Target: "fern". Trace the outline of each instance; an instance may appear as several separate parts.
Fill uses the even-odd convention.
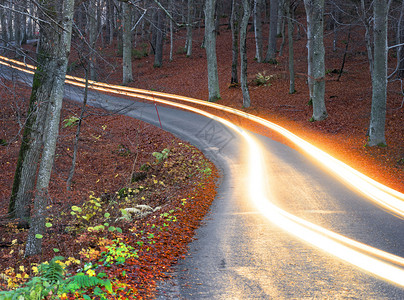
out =
[[[63,280],[63,275],[64,271],[62,265],[57,262],[58,261],[64,260],[64,257],[60,256],[56,256],[47,264],[41,264],[40,267],[40,273],[42,278],[43,278],[51,284],[54,284],[59,282]]]
[[[69,291],[73,292],[82,289],[87,289],[92,287],[101,286],[106,287],[107,291],[112,292],[112,285],[110,281],[108,280],[104,280],[94,276],[90,276],[86,275],[83,273],[79,273],[74,276],[68,279],[68,282],[65,288],[68,292]]]

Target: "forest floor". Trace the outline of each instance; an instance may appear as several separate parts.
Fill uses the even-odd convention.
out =
[[[0,263],[0,273],[9,270],[4,279],[0,279],[0,288],[7,288],[7,283],[20,282],[18,276],[33,275],[28,264],[52,258],[55,248],[58,254],[98,263],[100,272],[107,268],[99,261],[106,252],[105,243],[127,243],[136,246],[140,258],[126,257],[127,270],[114,263],[107,275],[116,280],[122,285],[115,288],[114,293],[121,294],[120,288],[130,289],[141,297],[151,299],[155,281],[162,278],[173,262],[183,255],[199,221],[208,210],[215,194],[214,190],[218,173],[197,149],[154,127],[128,118],[88,108],[80,140],[80,152],[72,192],[66,192],[65,181],[70,165],[76,126],[62,127],[51,189],[51,211],[64,212],[48,222],[55,224],[47,230],[43,258],[22,259],[26,232],[6,222],[5,217],[19,145],[20,126],[24,119],[24,108],[30,91],[8,85],[9,90],[3,88],[0,133],[7,144],[0,148],[2,174],[0,174],[0,207],[1,223],[0,256],[5,258]],[[257,63],[254,59],[255,49],[253,32],[248,33],[248,76],[251,100],[251,108],[242,108],[242,96],[240,87],[230,87],[231,63],[231,31],[222,25],[217,41],[218,68],[222,98],[218,102],[262,117],[282,126],[370,177],[400,192],[404,192],[404,113],[402,89],[399,80],[392,80],[388,86],[386,133],[387,147],[366,147],[372,93],[368,64],[362,35],[351,32],[351,40],[347,41],[347,33],[341,32],[334,52],[332,34],[326,34],[326,102],[329,118],[320,122],[310,122],[312,108],[308,104],[308,88],[306,83],[307,55],[304,38],[295,41],[296,94],[289,94],[287,44],[277,58],[277,64]],[[183,48],[185,42],[182,31],[176,37],[173,60],[168,61],[169,41],[165,45],[165,57],[162,68],[153,68],[153,55],[147,55],[148,45],[139,43],[135,55],[140,57],[133,61],[134,80],[130,86],[203,99],[208,99],[206,60],[205,50],[201,48],[203,28],[194,31],[194,49],[191,57],[186,57]],[[86,224],[83,220],[89,214],[96,224],[111,223],[111,216],[118,217],[121,208],[146,203],[154,208],[162,205],[162,210],[129,224],[120,221],[114,226],[123,228],[123,238],[115,231],[106,233],[110,241],[99,244],[98,240],[82,229]],[[110,47],[101,47],[97,81],[121,84],[121,61],[115,44]],[[244,119],[218,112],[216,113],[250,130],[286,142],[281,137]],[[131,191],[121,189],[129,186],[134,161],[136,174],[143,176],[139,166],[150,166],[145,178],[131,185]],[[79,114],[79,106],[66,101],[62,120],[68,120],[71,116]],[[166,162],[156,165],[152,152],[161,152],[166,148],[171,150]],[[83,75],[74,52],[68,69],[71,75]],[[80,214],[70,215],[71,205],[80,205],[84,203],[93,203],[91,207],[84,205]],[[265,86],[256,84],[256,76],[260,73],[271,77]],[[347,43],[348,49],[343,73],[338,81],[338,76]],[[167,173],[166,164],[178,172],[175,178]],[[103,212],[93,212],[96,201],[101,202]],[[10,89],[18,90],[17,96],[11,96]],[[390,65],[394,67],[394,56],[390,55]],[[206,171],[190,176],[197,169]],[[130,200],[121,201],[117,197],[126,197]],[[79,250],[86,247],[94,252]],[[25,265],[25,272],[18,268]],[[71,241],[73,233],[76,243]]]

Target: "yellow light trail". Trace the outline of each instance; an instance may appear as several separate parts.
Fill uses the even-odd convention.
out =
[[[250,119],[259,123],[282,134],[321,163],[334,171],[340,177],[349,182],[352,187],[356,184],[360,185],[359,191],[361,191],[380,205],[400,216],[404,216],[404,210],[403,205],[404,195],[373,180],[355,170],[308,143],[282,127],[263,119],[247,113],[217,104],[186,97],[111,85],[95,82],[91,82],[93,89],[161,103],[166,105],[188,110],[218,121],[239,133],[246,141],[249,148],[247,164],[249,168],[248,176],[249,180],[249,196],[252,201],[266,218],[288,232],[305,241],[335,256],[377,276],[400,286],[404,286],[404,258],[386,252],[351,239],[323,228],[291,214],[279,208],[271,202],[264,189],[264,179],[269,177],[264,167],[260,146],[248,132],[224,119],[194,107],[155,97],[156,96],[179,100],[211,107]],[[83,79],[68,76],[66,82],[80,87],[84,87]],[[19,62],[11,61],[16,64],[25,65]],[[0,61],[0,64],[11,65]],[[380,199],[385,197],[389,199]]]

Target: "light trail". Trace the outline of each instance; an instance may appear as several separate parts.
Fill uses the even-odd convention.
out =
[[[326,153],[303,140],[287,130],[264,119],[227,107],[217,104],[186,97],[111,85],[91,81],[92,89],[100,91],[118,94],[150,101],[155,101],[170,106],[190,111],[218,121],[234,130],[244,138],[249,148],[247,164],[249,168],[248,176],[249,180],[249,196],[252,201],[266,218],[291,234],[335,256],[383,279],[404,287],[404,258],[386,252],[351,239],[326,229],[295,216],[279,208],[271,202],[264,189],[264,178],[268,178],[262,159],[262,153],[259,145],[248,132],[224,119],[194,107],[154,97],[158,96],[170,99],[177,99],[214,108],[241,116],[257,122],[280,133],[328,168],[332,168],[335,174],[347,181],[352,186],[360,184],[359,190],[385,208],[400,216],[404,216],[404,195],[373,180],[332,157]],[[84,80],[66,75],[66,82],[77,86],[84,87]],[[11,65],[0,61],[0,64]]]

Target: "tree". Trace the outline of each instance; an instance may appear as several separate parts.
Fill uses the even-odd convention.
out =
[[[262,4],[262,0],[254,0],[254,30],[255,36],[256,52],[255,57],[258,63],[261,63],[263,54],[262,53],[262,46],[263,48],[262,41],[262,22],[261,15],[262,13],[261,8]]]
[[[208,83],[209,97],[209,101],[213,102],[220,99],[220,95],[218,73],[217,67],[216,44],[216,37],[215,18],[215,14],[216,0],[206,0],[204,12],[205,12],[205,47],[207,58]]]
[[[308,65],[308,81],[310,97],[310,101],[313,107],[313,113],[311,121],[317,121],[326,119],[328,115],[326,109],[324,96],[325,92],[325,53],[323,41],[324,9],[324,0],[304,0],[307,20],[307,33]]]
[[[60,114],[64,90],[64,83],[70,46],[73,14],[74,0],[48,0],[41,2],[40,15],[41,19],[40,26],[40,40],[37,59],[38,63],[34,77],[29,110],[29,117],[25,126],[22,144],[20,150],[9,209],[16,216],[28,221],[31,201],[35,184],[34,201],[34,207],[30,221],[30,228],[26,248],[26,256],[39,253],[41,249],[41,237],[44,232],[49,181],[53,164],[59,127]]]
[[[386,2],[385,0],[374,0],[374,40],[373,61],[372,84],[372,96],[371,115],[369,129],[369,138],[368,145],[373,146],[377,145],[381,146],[386,145],[385,134],[386,107],[387,89],[387,26],[390,1]]]
[[[237,70],[238,66],[238,57],[239,53],[238,49],[239,27],[239,5],[237,1],[236,0],[232,0],[232,8],[230,22],[231,29],[232,35],[232,58],[231,79],[231,85],[237,85],[239,81],[238,80],[238,74]]]
[[[192,34],[193,28],[192,24],[193,18],[192,19],[193,9],[194,4],[193,0],[188,0],[187,13],[187,22],[186,27],[187,31],[186,38],[186,53],[187,57],[190,57],[192,54]]]
[[[243,106],[247,108],[250,107],[251,103],[249,93],[247,81],[247,48],[246,41],[248,21],[249,21],[251,11],[250,9],[250,5],[248,0],[242,0],[243,8],[243,15],[240,28],[240,59],[241,63],[240,70],[240,80],[243,97]]]
[[[162,66],[163,54],[163,46],[165,31],[165,15],[163,10],[159,9],[158,8],[157,15],[156,33],[155,52],[154,67],[160,67]]]
[[[125,85],[132,81],[133,81],[132,66],[132,44],[131,21],[131,12],[128,2],[122,2],[122,20],[123,18],[122,35],[123,71],[123,85]]]
[[[270,0],[270,25],[269,32],[268,47],[265,59],[265,62],[274,62],[275,58],[276,50],[277,26],[278,22],[278,7],[279,3],[277,2],[280,0]]]
[[[290,79],[289,92],[291,94],[295,93],[295,76],[294,63],[293,34],[293,26],[292,17],[290,12],[291,8],[291,5],[290,0],[286,0],[285,6],[286,10],[286,14],[288,27],[288,45],[289,55],[288,59],[289,75]]]

